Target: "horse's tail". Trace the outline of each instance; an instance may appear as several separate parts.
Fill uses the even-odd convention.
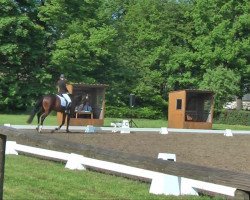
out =
[[[40,98],[36,103],[27,121],[28,124],[30,124],[33,120],[34,117],[39,110],[41,106],[43,99],[44,98]]]

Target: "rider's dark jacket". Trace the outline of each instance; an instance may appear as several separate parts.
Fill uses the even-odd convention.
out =
[[[67,81],[64,79],[62,80],[61,78],[59,81],[58,79],[57,85],[59,89],[58,93],[61,94],[69,93],[68,92],[66,85]]]

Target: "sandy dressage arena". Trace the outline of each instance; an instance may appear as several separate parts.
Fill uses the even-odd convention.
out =
[[[182,162],[205,166],[213,167],[247,173],[250,174],[250,135],[240,135],[231,137],[227,137],[222,135],[214,134],[173,134],[163,135],[155,133],[132,133],[128,134],[112,133],[66,133],[62,132],[58,133],[54,133],[44,132],[43,135],[49,134],[51,136],[73,142],[91,145],[102,148],[145,156],[157,158],[158,153],[176,153],[177,162]],[[38,134],[35,130],[33,134]]]

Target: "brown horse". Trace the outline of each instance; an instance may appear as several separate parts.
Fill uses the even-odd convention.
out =
[[[45,118],[49,115],[52,110],[57,112],[61,112],[63,115],[61,125],[55,129],[55,131],[59,130],[65,123],[66,116],[67,116],[66,131],[66,132],[70,132],[69,131],[70,113],[65,113],[65,107],[61,106],[61,101],[59,97],[57,95],[53,94],[51,95],[46,95],[39,99],[36,103],[33,110],[30,115],[29,119],[26,122],[30,124],[33,120],[34,117],[37,113],[38,124],[37,128],[36,128],[38,132],[41,132]],[[73,107],[73,102],[72,102],[70,111]]]

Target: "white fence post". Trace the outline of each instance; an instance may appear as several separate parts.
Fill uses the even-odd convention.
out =
[[[82,156],[77,154],[71,153],[68,158],[68,160],[65,167],[66,168],[73,170],[86,170],[85,166],[82,165],[80,161],[85,157]]]
[[[16,143],[17,145],[16,141],[7,141],[6,143],[6,147],[5,154],[9,154],[18,155],[18,152],[16,150]]]
[[[176,195],[175,196],[181,195],[180,194],[180,177],[171,175],[163,174],[161,174],[153,178],[151,183],[150,190],[149,192],[155,194]],[[158,158],[159,159],[167,160],[176,162],[176,155],[174,154],[163,153],[159,153]]]

